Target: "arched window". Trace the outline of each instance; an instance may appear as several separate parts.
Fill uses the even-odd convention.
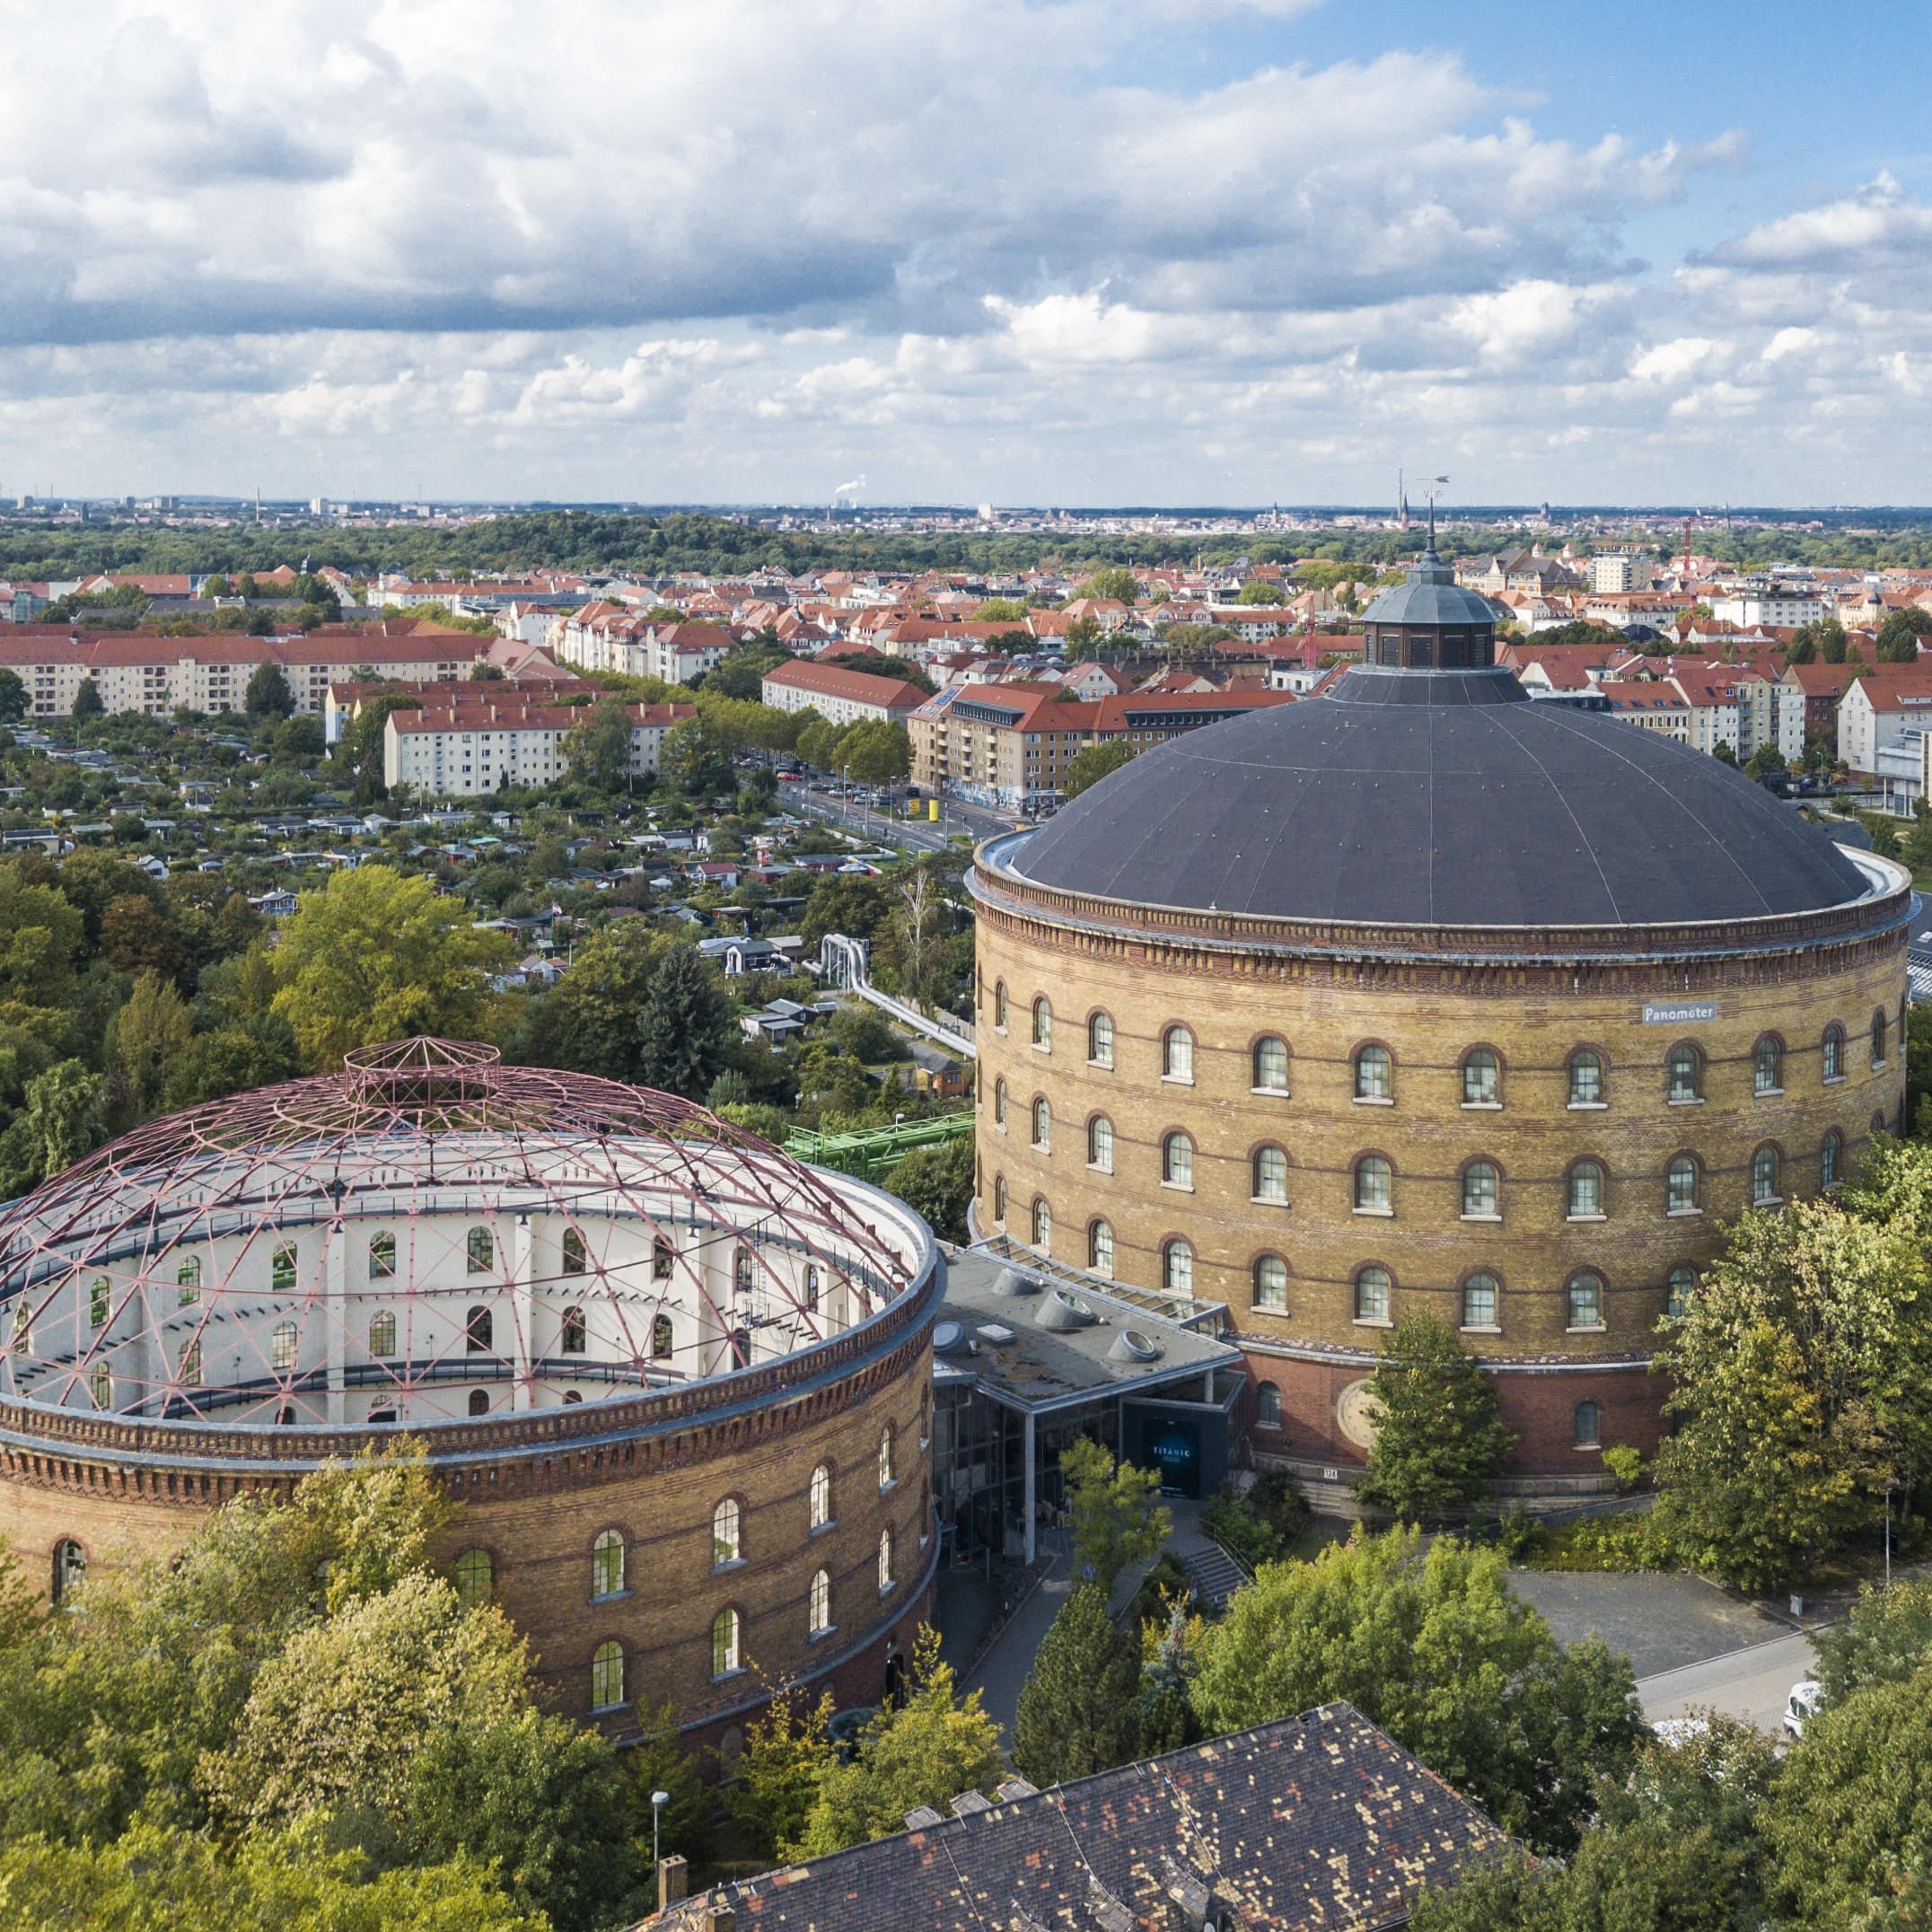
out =
[[[1595,1329],[1603,1327],[1603,1286],[1600,1277],[1591,1271],[1584,1271],[1571,1278],[1567,1288],[1568,1325],[1571,1330]]]
[[[203,1351],[201,1339],[198,1337],[188,1343],[180,1354],[178,1380],[185,1387],[198,1386],[203,1377]]]
[[[894,1455],[894,1431],[891,1423],[886,1423],[882,1429],[878,1454],[878,1480],[881,1491],[890,1489],[895,1481]]]
[[[489,1398],[487,1391],[479,1388],[470,1391],[468,1401],[468,1414],[472,1417],[484,1417],[489,1412]]]
[[[1670,1270],[1666,1283],[1667,1313],[1673,1316],[1682,1316],[1689,1313],[1697,1285],[1696,1270],[1687,1265],[1681,1265]]]
[[[87,1571],[86,1557],[80,1544],[72,1539],[64,1539],[55,1544],[52,1554],[51,1599],[57,1604],[66,1602],[84,1583]]]
[[[493,1593],[493,1560],[487,1550],[472,1548],[461,1552],[452,1567],[452,1580],[460,1602],[466,1606],[473,1607],[488,1602]]]
[[[1163,1057],[1163,1077],[1173,1081],[1191,1083],[1194,1076],[1194,1037],[1187,1026],[1176,1024],[1167,1027],[1162,1037]]]
[[[606,1640],[596,1647],[593,1655],[591,1703],[593,1710],[610,1710],[624,1705],[624,1653],[621,1646],[615,1640]]]
[[[734,1370],[749,1366],[751,1356],[751,1339],[750,1329],[742,1324],[733,1328],[730,1336],[731,1367]]]
[[[1871,1066],[1875,1068],[1884,1066],[1887,1054],[1887,1019],[1883,1010],[1875,1010],[1872,1017],[1870,1042]]]
[[[561,1271],[566,1276],[581,1276],[586,1272],[587,1261],[586,1243],[583,1233],[575,1226],[565,1229],[561,1245]]]
[[[1494,1164],[1486,1160],[1470,1162],[1463,1169],[1462,1186],[1462,1213],[1464,1217],[1494,1218],[1499,1215],[1499,1172]]]
[[[733,1260],[733,1286],[735,1294],[742,1298],[752,1295],[757,1286],[758,1268],[756,1257],[751,1249],[742,1247],[735,1251]]]
[[[1604,1081],[1603,1058],[1594,1049],[1582,1049],[1572,1052],[1568,1063],[1568,1105],[1572,1107],[1595,1107],[1603,1103]]]
[[[1037,1197],[1032,1205],[1032,1242],[1033,1246],[1044,1251],[1050,1248],[1051,1232],[1051,1213],[1049,1205],[1044,1197]]]
[[[1003,1032],[1006,1030],[1008,1023],[1007,993],[1004,979],[996,983],[994,1000],[994,1023],[997,1030]]]
[[[1281,1427],[1281,1400],[1279,1387],[1271,1382],[1260,1383],[1257,1392],[1256,1423],[1258,1427],[1273,1429]]]
[[[821,1463],[813,1468],[808,1488],[809,1511],[809,1528],[815,1531],[826,1527],[831,1521],[831,1480],[829,1466]]]
[[[1568,1215],[1570,1219],[1594,1219],[1604,1215],[1604,1170],[1601,1164],[1592,1160],[1576,1162],[1568,1172]]]
[[[390,1311],[380,1311],[371,1315],[368,1330],[368,1348],[372,1357],[382,1358],[392,1357],[396,1354],[397,1329],[395,1314]]]
[[[465,1321],[465,1352],[479,1353],[491,1351],[493,1342],[493,1318],[490,1309],[479,1304],[468,1309]]]
[[[676,1251],[673,1243],[666,1238],[656,1237],[653,1244],[652,1278],[661,1281],[672,1279],[674,1273]]]
[[[1390,1319],[1392,1302],[1392,1278],[1387,1269],[1375,1264],[1359,1269],[1355,1278],[1355,1317],[1356,1321],[1383,1322]]]
[[[1252,1164],[1252,1195],[1257,1201],[1277,1205],[1286,1205],[1287,1199],[1288,1160],[1285,1151],[1278,1146],[1266,1145],[1256,1150]]]
[[[1354,1205],[1356,1212],[1384,1214],[1392,1212],[1392,1170],[1391,1163],[1383,1156],[1371,1155],[1358,1158],[1354,1170]]]
[[[595,1599],[615,1595],[623,1592],[626,1586],[626,1547],[623,1536],[616,1529],[607,1529],[597,1535],[593,1543],[592,1597]]]
[[[1753,1053],[1753,1087],[1755,1094],[1763,1095],[1781,1093],[1783,1089],[1783,1045],[1776,1036],[1765,1035],[1757,1041]]]
[[[1468,1277],[1463,1283],[1462,1301],[1462,1324],[1464,1328],[1488,1330],[1497,1327],[1498,1287],[1495,1277],[1486,1272],[1478,1272]]]
[[[1091,1270],[1103,1277],[1111,1278],[1114,1260],[1114,1237],[1111,1224],[1103,1219],[1098,1219],[1090,1224],[1088,1243],[1088,1265]]]
[[[1164,1184],[1181,1188],[1191,1188],[1193,1184],[1192,1166],[1194,1149],[1190,1136],[1176,1130],[1164,1137],[1162,1145],[1162,1177]]]
[[[566,1392],[562,1399],[564,1406],[568,1406],[581,1404],[584,1399],[580,1391],[573,1389]]]
[[[1462,1061],[1462,1102],[1463,1106],[1493,1107],[1500,1105],[1500,1063],[1495,1052],[1487,1049],[1475,1049],[1467,1053]]]
[[[178,1305],[188,1305],[199,1301],[202,1284],[202,1264],[198,1256],[190,1256],[180,1262],[177,1268]]]
[[[294,1321],[284,1321],[276,1324],[271,1332],[270,1361],[272,1369],[277,1372],[286,1372],[294,1368],[297,1353],[297,1328]]]
[[[1164,1288],[1169,1293],[1182,1295],[1192,1294],[1194,1255],[1191,1246],[1184,1239],[1175,1238],[1164,1243],[1162,1251]]]
[[[291,1405],[285,1405],[278,1409],[276,1418],[277,1427],[293,1426],[295,1419],[295,1409]]]
[[[580,1305],[571,1305],[563,1311],[560,1339],[561,1353],[581,1355],[587,1351],[587,1326],[584,1308]]]
[[[804,1306],[807,1312],[816,1312],[820,1306],[821,1293],[821,1275],[820,1268],[815,1264],[808,1264],[804,1269]]]
[[[1600,1447],[1599,1418],[1598,1406],[1593,1400],[1577,1402],[1573,1412],[1573,1443],[1576,1448],[1595,1450]]]
[[[101,1362],[93,1365],[89,1372],[88,1383],[92,1405],[96,1410],[106,1411],[112,1407],[112,1375],[108,1363]]]
[[[813,1637],[822,1636],[831,1629],[830,1594],[830,1588],[829,1573],[822,1568],[815,1573],[811,1582],[809,1598],[809,1634]]]
[[[1288,1269],[1285,1260],[1278,1255],[1264,1254],[1257,1259],[1253,1266],[1253,1302],[1257,1308],[1275,1312],[1283,1312],[1287,1309]]]
[[[1359,1048],[1354,1061],[1355,1097],[1357,1101],[1387,1102],[1392,1100],[1392,1058],[1387,1049],[1377,1044]]]
[[[1778,1149],[1772,1144],[1765,1144],[1755,1149],[1752,1163],[1752,1198],[1754,1205],[1775,1204],[1778,1199],[1779,1160]]]
[[[101,1328],[108,1322],[110,1306],[110,1285],[106,1278],[97,1278],[92,1283],[90,1288],[90,1323],[93,1328]]]
[[[1006,1125],[1006,1084],[1003,1076],[996,1079],[993,1090],[993,1119],[996,1127],[1004,1130]]]
[[[1845,1029],[1838,1023],[1834,1022],[1826,1026],[1822,1038],[1821,1059],[1822,1081],[1830,1085],[1844,1078]]]
[[[1003,1226],[1006,1221],[1008,1202],[1006,1183],[1003,1175],[996,1175],[994,1192],[994,1216],[996,1223]]]
[[[1286,1041],[1277,1036],[1264,1035],[1254,1045],[1252,1058],[1252,1086],[1259,1092],[1285,1094],[1288,1092],[1289,1054]]]
[[[371,1237],[368,1251],[368,1278],[373,1280],[392,1278],[396,1271],[397,1245],[394,1232],[382,1230]]]
[[[1050,1004],[1044,996],[1034,998],[1032,1009],[1032,1041],[1036,1048],[1050,1051],[1052,1041],[1052,1012]]]
[[[1043,1095],[1034,1098],[1032,1108],[1032,1146],[1042,1151],[1050,1151],[1051,1140],[1051,1113],[1050,1103]]]
[[[494,1242],[490,1228],[479,1225],[470,1228],[466,1239],[466,1253],[467,1269],[470,1274],[487,1273],[494,1266]]]
[[[1693,1156],[1683,1155],[1672,1159],[1667,1170],[1667,1212],[1673,1214],[1694,1214],[1700,1211],[1700,1176],[1698,1163]]]
[[[296,1286],[298,1271],[297,1249],[294,1243],[279,1244],[274,1251],[271,1264],[271,1286],[274,1290],[282,1291],[292,1289]]]
[[[741,1521],[740,1506],[734,1498],[727,1497],[719,1502],[714,1512],[713,1567],[737,1562],[742,1559]]]
[[[1694,1044],[1684,1042],[1672,1048],[1667,1059],[1667,1099],[1671,1103],[1686,1104],[1702,1099],[1702,1054]]]
[[[1111,1070],[1114,1064],[1114,1029],[1111,1015],[1103,1011],[1091,1014],[1088,1024],[1088,1059],[1094,1067]]]
[[[1111,1121],[1105,1115],[1096,1115],[1088,1122],[1088,1164],[1099,1171],[1111,1173],[1113,1170],[1113,1128]]]
[[[883,1595],[894,1586],[893,1551],[892,1532],[888,1528],[881,1532],[878,1548],[878,1589]]]
[[[712,1626],[712,1675],[721,1678],[740,1669],[740,1619],[736,1610],[728,1608],[716,1614]]]
[[[1843,1138],[1836,1129],[1827,1132],[1821,1147],[1820,1164],[1822,1189],[1829,1189],[1838,1184],[1843,1178]]]
[[[660,1313],[653,1318],[651,1328],[651,1352],[653,1359],[667,1359],[672,1356],[674,1349],[674,1336],[672,1321],[667,1313]]]

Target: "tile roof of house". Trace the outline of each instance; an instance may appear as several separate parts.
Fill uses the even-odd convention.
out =
[[[1424,1885],[1448,1880],[1465,1861],[1506,1843],[1496,1825],[1348,1704],[1339,1704],[1040,1792],[1015,1780],[990,1805],[962,1796],[951,1819],[926,1813],[915,1829],[826,1857],[735,1883],[670,1908],[648,1923],[655,1932],[708,1932],[714,1902],[730,1906],[739,1932],[979,1932],[1013,1926],[1155,1928],[1199,1922],[1215,1906],[1251,1932],[1310,1932],[1401,1924]]]
[[[587,707],[544,704],[511,698],[431,706],[391,713],[389,722],[399,735],[455,732],[492,732],[531,730],[566,730],[588,717]],[[695,706],[681,704],[632,704],[625,707],[637,726],[670,726],[697,715]]]
[[[1932,697],[1932,658],[1916,663],[1882,664],[1875,669],[1857,668],[1854,681],[1862,689],[1865,698],[1874,710],[1920,709]],[[1845,692],[1849,698],[1851,687],[1849,683]]]
[[[831,664],[796,661],[780,665],[765,673],[765,681],[833,698],[907,711],[916,708],[929,695],[920,687],[909,681],[856,671]]]

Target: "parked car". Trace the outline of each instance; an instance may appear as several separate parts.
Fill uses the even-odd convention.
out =
[[[1794,1740],[1801,1738],[1807,1722],[1821,1712],[1823,1703],[1822,1687],[1814,1680],[1806,1678],[1795,1684],[1789,1691],[1782,1720],[1782,1730]]]

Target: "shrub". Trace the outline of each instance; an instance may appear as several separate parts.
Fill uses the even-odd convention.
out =
[[[1616,1445],[1602,1452],[1601,1461],[1605,1471],[1612,1479],[1620,1494],[1628,1495],[1636,1489],[1642,1479],[1644,1471],[1641,1454],[1633,1445]]]

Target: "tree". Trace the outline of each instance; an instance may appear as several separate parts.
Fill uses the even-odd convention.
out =
[[[101,1076],[92,1073],[77,1059],[67,1058],[35,1076],[26,1086],[23,1104],[0,1137],[0,1199],[12,1199],[45,1180],[63,1172],[96,1146],[103,1137],[101,1113],[104,1084]]]
[[[1363,1499],[1394,1511],[1403,1520],[1417,1521],[1461,1508],[1480,1496],[1513,1448],[1516,1437],[1499,1422],[1497,1393],[1453,1330],[1426,1312],[1407,1313],[1384,1338],[1368,1390],[1382,1415],[1359,1493]]]
[[[834,1764],[821,1777],[819,1792],[798,1841],[784,1850],[788,1858],[814,1857],[905,1830],[905,1813],[922,1805],[944,1811],[956,1795],[991,1785],[1002,1775],[998,1728],[982,1707],[979,1690],[961,1699],[952,1668],[940,1660],[938,1633],[923,1625],[915,1639],[907,1699],[901,1708],[883,1708],[867,1725],[853,1762]]]
[[[639,1078],[646,1085],[700,1102],[726,1062],[731,1039],[728,1005],[695,948],[685,944],[671,950],[657,969],[637,1030]]]
[[[1819,1630],[1814,1640],[1819,1661],[1814,1673],[1830,1705],[1873,1686],[1909,1682],[1932,1663],[1932,1579],[1920,1577],[1903,1580],[1884,1591],[1865,1585],[1848,1619]]]
[[[171,979],[180,979],[189,965],[168,913],[145,891],[116,895],[101,914],[98,948],[100,956],[119,971],[129,973],[153,972]]]
[[[938,1002],[942,946],[951,929],[951,909],[947,902],[944,859],[927,855],[902,871],[893,883],[894,907],[891,929],[900,991],[917,1002],[929,1006]]]
[[[1240,605],[1251,607],[1284,605],[1288,600],[1288,590],[1279,580],[1253,579],[1243,584],[1236,601]]]
[[[1102,1445],[1084,1437],[1061,1453],[1059,1462],[1072,1521],[1075,1554],[1087,1574],[1108,1594],[1124,1568],[1152,1557],[1164,1543],[1172,1529],[1171,1513],[1158,1503],[1159,1474],[1115,1459]]]
[[[403,875],[386,866],[368,865],[334,873],[323,890],[303,893],[270,959],[276,988],[271,1008],[291,1026],[305,1065],[317,1071],[338,1067],[348,1049],[421,1033],[468,1039],[488,1038],[496,1027],[496,1013],[488,978],[508,960],[509,944],[500,933],[475,931],[461,901],[438,899],[426,877]]]
[[[724,1795],[729,1813],[753,1849],[762,1857],[774,1859],[801,1838],[824,1778],[836,1761],[829,1727],[836,1708],[830,1690],[822,1692],[816,1705],[806,1705],[795,1686],[777,1689],[762,1711],[749,1721],[735,1778]]]
[[[1063,1603],[1041,1647],[1017,1702],[1013,1761],[1023,1776],[1042,1787],[1085,1777],[1126,1761],[1139,1751],[1138,1697],[1141,1676],[1141,1641],[1136,1628],[1117,1628],[1110,1613],[1107,1593],[1095,1584],[1078,1585]]]
[[[282,666],[275,659],[265,657],[251,672],[245,690],[244,711],[249,716],[286,718],[296,711],[296,701]]]
[[[1062,790],[1066,798],[1072,799],[1129,761],[1135,754],[1132,745],[1123,737],[1085,745],[1069,760],[1065,773]]]
[[[1210,1735],[1270,1722],[1328,1701],[1348,1699],[1512,1832],[1543,1849],[1568,1849],[1590,1810],[1594,1775],[1621,1776],[1641,1728],[1629,1665],[1592,1638],[1565,1649],[1541,1618],[1509,1591],[1504,1554],[1440,1536],[1423,1557],[1418,1531],[1400,1529],[1377,1536],[1358,1529],[1348,1543],[1329,1546],[1313,1561],[1264,1565],[1251,1585],[1235,1594],[1225,1620],[1205,1630],[1192,1702]]]
[[[966,1213],[974,1186],[973,1144],[970,1136],[956,1136],[939,1144],[913,1148],[900,1157],[883,1178],[884,1188],[915,1208],[942,1240],[962,1243],[967,1239]]]
[[[31,707],[27,686],[16,672],[8,668],[0,668],[0,723],[14,723],[25,717]]]
[[[1892,1201],[1881,1221],[1861,1211],[1874,1198],[1858,1192],[1793,1203],[1780,1211],[1746,1213],[1683,1315],[1673,1321],[1658,1363],[1673,1378],[1666,1408],[1679,1421],[1658,1455],[1659,1524],[1702,1565],[1743,1587],[1762,1588],[1805,1570],[1849,1531],[1871,1520],[1888,1477],[1910,1493],[1932,1470],[1932,1418],[1922,1395],[1932,1383],[1932,1318],[1924,1247],[1910,1235],[1910,1213],[1925,1211],[1932,1157],[1915,1148],[1910,1161],[1880,1158],[1873,1185],[1890,1195],[1911,1194],[1917,1207]]]
[[[162,1096],[167,1108],[181,1108],[291,1078],[301,1069],[294,1032],[281,1015],[261,1014],[250,1015],[242,1023],[193,1036],[169,1063]]]
[[[192,1036],[192,1021],[186,1003],[173,984],[150,970],[139,972],[114,1023],[114,1053],[124,1078],[143,1112],[152,1111],[162,1097],[169,1070],[187,1048]]]
[[[664,782],[690,798],[707,797],[728,790],[733,782],[731,753],[716,724],[701,715],[678,724],[665,734],[660,753],[659,774]]]
[[[1014,599],[996,597],[985,600],[974,610],[975,620],[1023,623],[1027,615],[1027,606],[1023,602]]]
[[[632,754],[634,719],[628,706],[620,697],[600,698],[566,733],[563,749],[565,762],[573,778],[605,791],[617,791],[629,777]]]
[[[1919,606],[1907,606],[1888,613],[1878,627],[1875,638],[1875,655],[1878,663],[1910,663],[1918,658],[1918,637],[1932,634],[1932,613]]]
[[[853,725],[839,741],[836,754],[838,767],[857,782],[869,785],[885,785],[904,778],[910,769],[911,753],[909,733],[905,724],[884,720],[867,720]]]
[[[1736,768],[1739,763],[1734,748],[1728,740],[1719,739],[1715,742],[1711,754],[1720,762]]]
[[[1102,641],[1103,634],[1098,621],[1090,616],[1082,615],[1069,621],[1063,635],[1067,655],[1074,661],[1096,654]]]
[[[70,714],[73,720],[77,723],[99,718],[105,714],[105,707],[97,684],[91,675],[81,680],[76,690]]]
[[[1138,584],[1130,569],[1123,566],[1106,566],[1094,570],[1077,590],[1076,596],[1119,602],[1132,606],[1138,595]]]
[[[669,935],[653,931],[642,918],[619,919],[594,934],[577,949],[575,963],[557,988],[535,1002],[524,1037],[518,1041],[518,1057],[535,1064],[601,1074],[633,1084],[642,1080],[638,1023],[660,962],[680,944]]]
[[[795,742],[796,754],[807,764],[819,770],[829,770],[833,768],[842,733],[829,721],[814,714],[799,730]]]
[[[78,961],[87,939],[84,916],[58,886],[31,883],[19,864],[0,864],[0,1019],[10,1024],[42,1027],[49,1014],[67,1006],[73,999]]]

